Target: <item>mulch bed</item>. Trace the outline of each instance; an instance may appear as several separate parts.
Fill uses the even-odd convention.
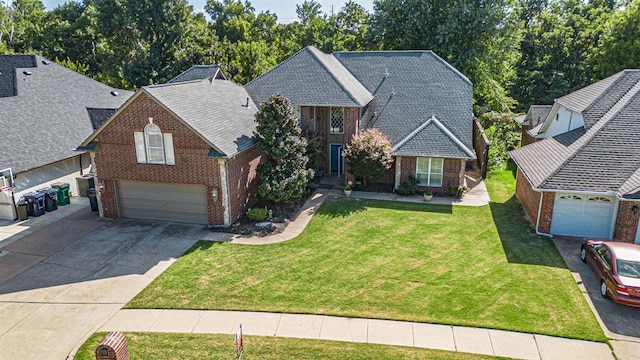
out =
[[[250,236],[259,236],[261,237],[282,232],[291,221],[293,221],[306,201],[311,197],[313,190],[310,190],[308,193],[295,203],[287,203],[277,204],[261,202],[256,203],[254,207],[262,208],[265,207],[271,211],[271,216],[264,222],[255,223],[244,216],[242,216],[238,221],[227,228],[221,227],[214,227],[209,229],[214,232],[222,232]]]

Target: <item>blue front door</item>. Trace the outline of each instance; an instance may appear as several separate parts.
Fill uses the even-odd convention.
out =
[[[342,175],[344,172],[344,159],[341,155],[343,147],[343,144],[330,144],[330,173],[338,173],[338,175]]]

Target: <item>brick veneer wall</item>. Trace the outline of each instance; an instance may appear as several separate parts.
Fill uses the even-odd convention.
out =
[[[537,223],[540,198],[541,197],[539,192],[534,191],[531,185],[519,168],[517,173],[516,190],[516,196],[522,205],[529,219],[535,227]]]
[[[328,146],[327,144],[328,140],[328,127],[329,107],[315,107],[316,114],[315,112],[316,133],[319,137],[321,142],[323,145],[322,157],[320,167],[325,169],[325,173],[329,173]]]
[[[552,217],[555,199],[555,193],[551,192],[543,192],[542,205],[540,212],[540,218],[538,228],[538,232],[549,234],[551,226],[552,221]]]
[[[258,165],[265,161],[266,157],[262,153],[256,146],[254,146],[228,161],[228,173],[231,210],[231,222],[233,223],[246,213],[246,212],[256,201],[256,191],[259,184],[259,179],[257,173],[257,169]]]
[[[352,141],[353,137],[357,134],[359,126],[359,118],[360,108],[345,108],[345,113],[344,118],[345,122],[344,135],[343,142],[345,145]],[[345,182],[351,181],[355,181],[355,177],[349,172],[348,164],[345,163]]]
[[[536,139],[530,135],[527,131],[532,127],[528,125],[524,125],[522,128],[521,141],[521,146],[523,146],[536,142],[537,139]]]
[[[105,217],[119,218],[115,189],[115,180],[129,180],[185,184],[200,184],[206,186],[206,194],[211,194],[214,187],[221,190],[220,171],[218,160],[207,156],[210,146],[163,107],[150,97],[143,93],[117,116],[96,138],[99,144],[95,158],[98,181],[104,181],[105,186],[101,198]],[[134,139],[134,131],[142,132],[149,121],[149,117],[153,117],[154,124],[158,125],[163,133],[172,133],[176,165],[137,164]],[[211,196],[207,196],[208,223],[212,225],[224,224],[224,206],[221,195],[215,203]]]
[[[613,238],[617,240],[633,243],[635,240],[636,233],[638,230],[638,223],[640,216],[640,209],[637,210],[638,214],[633,214],[633,206],[640,208],[640,202],[636,201],[620,201],[618,207],[618,212],[617,214]]]
[[[459,159],[453,159],[445,158],[443,166],[443,187],[433,187],[419,186],[419,191],[432,191],[438,193],[444,192],[447,188],[449,186],[456,188],[461,185],[460,178],[460,173],[463,162]],[[404,182],[409,176],[416,176],[417,157],[402,157],[401,168],[400,183]],[[395,172],[394,177],[395,179]]]

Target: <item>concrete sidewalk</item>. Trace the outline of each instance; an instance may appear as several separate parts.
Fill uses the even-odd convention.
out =
[[[499,356],[517,359],[562,360],[564,359],[599,360],[615,359],[608,344],[497,330],[409,322],[314,315],[251,312],[229,311],[134,309],[125,309],[120,311],[102,326],[99,331],[188,333],[209,334],[234,334],[241,323],[244,335],[287,337],[416,347]]]

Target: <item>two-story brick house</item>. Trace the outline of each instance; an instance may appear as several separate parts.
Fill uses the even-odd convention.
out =
[[[280,92],[295,105],[302,129],[313,132],[321,138],[324,148],[321,166],[327,175],[347,176],[345,180],[352,179],[341,155],[344,146],[361,130],[374,127],[380,129],[391,141],[395,163],[382,180],[396,187],[410,175],[419,179],[421,188],[442,191],[448,187],[456,187],[462,184],[466,161],[476,159],[473,146],[472,84],[469,80],[431,51],[338,52],[328,55],[310,45],[244,86],[257,104]]]

